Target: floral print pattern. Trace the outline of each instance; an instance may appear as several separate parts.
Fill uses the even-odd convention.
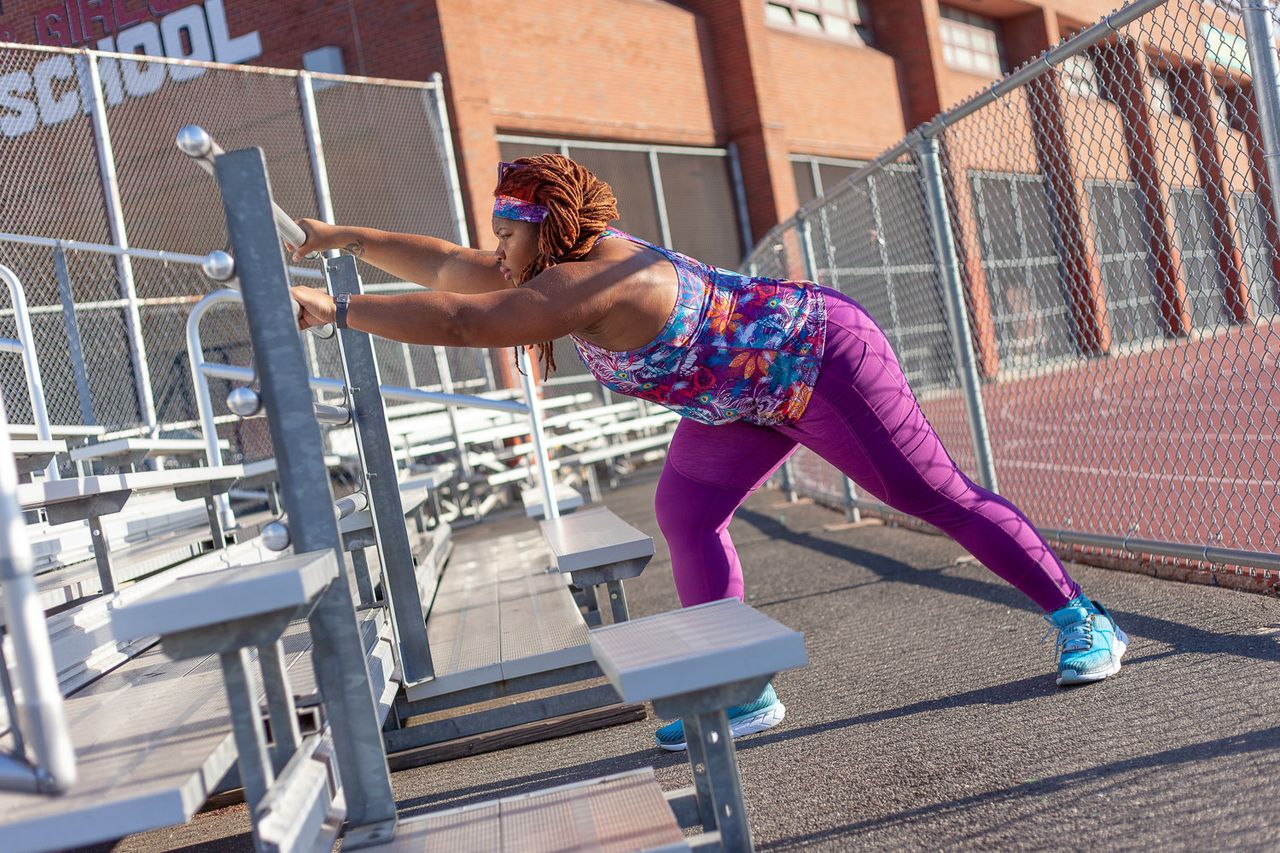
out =
[[[658,403],[696,421],[713,425],[740,420],[766,426],[797,421],[808,404],[822,361],[826,335],[826,305],[818,285],[811,282],[756,278],[712,266],[611,228],[601,238],[621,238],[655,249],[673,263],[679,277],[679,293],[669,320],[653,341],[641,348],[623,352],[610,351],[571,335],[582,362],[603,385],[618,393]]]

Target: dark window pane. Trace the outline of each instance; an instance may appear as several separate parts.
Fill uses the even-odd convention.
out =
[[[736,268],[745,252],[741,239],[736,206],[730,179],[728,158],[719,156],[672,154],[659,154],[659,162],[668,219],[674,249],[708,263],[727,268]]]
[[[620,216],[617,226],[623,230],[655,244],[661,244],[662,240],[647,153],[642,152],[599,149],[584,147],[570,147],[569,153],[572,158],[592,171],[596,176],[610,184],[617,198]]]

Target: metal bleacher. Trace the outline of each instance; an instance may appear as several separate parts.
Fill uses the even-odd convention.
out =
[[[343,402],[317,405],[296,325],[261,151],[224,153],[206,136],[185,128],[179,145],[213,171],[220,185],[233,252],[205,266],[242,298],[253,351],[252,386],[231,408],[244,416],[265,416],[276,457],[244,466],[223,464],[210,440],[164,440],[91,434],[88,443],[0,430],[0,565],[6,633],[4,740],[0,745],[0,851],[61,850],[187,821],[215,792],[242,787],[258,850],[380,849],[391,850],[750,850],[751,842],[725,711],[781,670],[806,664],[802,637],[737,601],[632,620],[622,586],[653,557],[653,541],[551,475],[574,471],[598,499],[597,466],[663,446],[673,417],[650,415],[634,404],[587,407],[578,394],[558,401],[571,409],[545,418],[525,360],[524,400],[391,389],[441,413],[465,405],[487,416],[398,423],[391,417],[368,335],[339,329]],[[690,735],[690,787],[664,792],[649,767],[408,819],[397,814],[386,754],[603,706],[650,701],[661,717],[683,716]],[[529,524],[519,531],[453,545],[452,524],[483,523],[484,507],[523,500]],[[325,259],[325,280],[332,292],[361,292],[354,258]],[[155,457],[204,453],[207,466],[132,471]],[[321,420],[350,433],[348,451],[326,456]],[[222,497],[232,490],[261,497],[265,508],[229,514]],[[119,472],[55,477],[79,464],[119,468]],[[596,587],[608,591],[612,621],[604,626]],[[466,491],[482,483],[490,490],[483,501],[467,500]],[[345,494],[335,497],[334,465],[342,469]],[[192,353],[199,396],[201,354]]]

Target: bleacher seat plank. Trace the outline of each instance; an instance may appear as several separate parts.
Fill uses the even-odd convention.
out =
[[[493,851],[503,853],[550,853],[554,851],[606,851],[619,853],[680,845],[685,839],[650,767],[634,771],[444,811],[402,821],[392,844],[369,849],[399,853],[453,853],[457,851]]]
[[[546,572],[549,556],[538,532],[529,532],[457,545],[441,580],[427,623],[428,634],[436,675],[434,680],[407,686],[406,692],[411,702],[521,676],[557,669],[591,661],[586,627],[563,578]]]
[[[554,564],[560,572],[570,572],[654,555],[653,540],[605,507],[601,506],[580,511],[570,516],[540,522],[541,531],[550,548]]]

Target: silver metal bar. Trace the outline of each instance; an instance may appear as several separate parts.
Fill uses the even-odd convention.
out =
[[[82,56],[82,70],[87,65],[88,93],[99,166],[103,186],[104,200],[113,242],[123,250],[129,247],[101,81],[96,55],[86,51]],[[142,333],[136,286],[130,256],[125,252],[117,256],[117,270],[122,298],[127,299],[126,324],[134,370],[135,389],[144,423],[154,431],[157,424],[145,344]]]
[[[924,138],[918,144],[917,149],[921,164],[921,180],[925,195],[939,277],[945,294],[952,334],[953,350],[965,395],[966,407],[977,461],[979,481],[990,491],[998,492],[993,452],[987,425],[971,331],[968,318],[963,283],[951,223],[939,153],[939,141],[935,138]]]
[[[211,468],[220,467],[223,463],[219,442],[216,419],[209,391],[208,380],[209,375],[203,368],[203,348],[200,333],[200,322],[207,311],[216,305],[242,301],[242,296],[237,290],[223,289],[209,294],[194,306],[187,319],[186,328],[188,365],[192,381],[205,449],[206,463]],[[236,527],[236,520],[226,494],[214,496],[224,528],[230,529]],[[249,370],[248,382],[253,382],[253,371]]]
[[[667,213],[665,195],[661,178],[660,165],[657,151],[650,148],[648,152],[652,187],[663,246],[668,249],[673,249],[671,231]]]
[[[271,759],[267,750],[265,730],[253,687],[248,651],[245,647],[219,654],[237,751],[237,763],[241,782],[251,814],[255,812],[274,779]]]
[[[344,406],[320,403],[317,402],[313,404],[316,420],[320,423],[328,425],[347,425],[351,423],[351,412],[349,408]]]
[[[446,157],[451,202],[457,229],[458,244],[467,247],[471,245],[459,179],[456,158],[451,136],[451,126],[443,90],[443,79],[438,71],[433,73],[431,80],[434,93],[436,108],[440,123],[442,140]]]
[[[55,276],[57,281],[64,325],[77,392],[82,423],[92,425],[97,423],[93,408],[92,397],[88,380],[72,285],[63,247],[56,247],[53,253]]]
[[[0,351],[17,354],[21,354],[25,351],[21,342],[14,339],[4,338],[0,338]]]
[[[533,439],[535,458],[543,500],[544,519],[560,518],[543,432],[541,407],[534,384],[532,370],[525,347],[517,347],[518,366],[522,375],[522,383],[529,415],[531,435]]]
[[[460,470],[464,477],[469,477],[472,473],[466,446],[463,440],[455,407],[448,407],[447,414],[451,431],[458,454]],[[454,390],[451,369],[446,348],[439,346],[432,347],[442,392],[452,394]]]
[[[34,576],[34,560],[22,511],[17,500],[17,471],[12,453],[3,402],[0,398],[0,584],[3,588],[3,600],[0,604],[12,646],[16,693],[14,700],[17,713],[11,722],[15,731],[19,731],[34,760],[30,779],[24,774],[4,774],[0,787],[10,782],[22,790],[49,792],[64,791],[76,782],[77,775],[76,760],[68,730],[47,627]]]
[[[7,267],[0,265],[0,277],[8,287],[14,311],[15,322],[22,355],[27,386],[32,413],[39,439],[45,441],[52,439],[34,335],[27,305],[24,287],[14,272]],[[51,460],[44,470],[47,478],[55,480],[59,478],[57,463]]]
[[[318,211],[321,219],[330,224],[336,223],[317,110],[311,72],[301,71],[298,77],[298,88],[310,161],[317,199]]]
[[[368,496],[363,492],[355,492],[334,500],[334,507],[335,517],[339,520],[347,518],[355,513],[364,511],[369,508]]]
[[[383,398],[379,391],[379,373],[371,335],[352,329],[341,329],[338,342],[356,428],[355,437],[367,493],[372,507],[371,524],[384,581],[384,593],[388,601],[405,681],[413,684],[435,676],[425,623],[426,606],[419,587],[412,545],[409,538]],[[331,294],[349,293],[357,296],[362,291],[355,258],[348,256],[326,261]],[[466,453],[459,436],[455,433],[460,452]]]
[[[1272,214],[1275,222],[1280,223],[1280,62],[1277,57],[1273,19],[1273,4],[1262,0],[1252,0],[1243,4],[1243,13],[1250,64],[1253,76],[1253,88],[1258,114],[1258,121],[1263,139],[1265,169],[1271,192]]]
[[[743,241],[743,251],[748,253],[753,244],[747,199],[738,146],[735,142],[730,142],[727,147],[732,182],[735,200],[735,207],[739,221],[740,236]]]
[[[271,729],[272,742],[271,755],[274,772],[278,776],[302,741],[292,690],[289,685],[282,642],[278,640],[271,644],[258,647],[258,660],[262,675]]]
[[[284,257],[273,230],[272,205],[265,161],[259,149],[231,152],[217,158],[216,171],[231,240],[240,271],[247,318],[278,466],[283,500],[291,522],[290,537],[297,552],[333,550],[341,567],[343,552],[337,524],[330,510],[333,495],[321,453],[323,442],[315,420],[301,341],[290,325],[292,315]],[[350,581],[344,569],[319,598],[309,618],[314,646],[316,679],[330,724],[347,802],[350,826],[346,845],[355,848],[384,842],[393,837],[397,818],[379,722],[353,605]]]

